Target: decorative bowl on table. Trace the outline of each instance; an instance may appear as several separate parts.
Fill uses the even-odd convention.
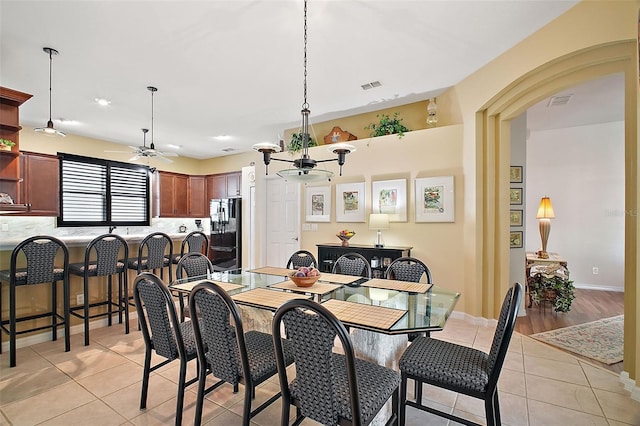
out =
[[[343,247],[349,246],[349,240],[355,235],[355,231],[343,230],[336,234],[336,235],[341,241]]]
[[[314,268],[302,267],[295,271],[289,274],[289,279],[293,281],[297,287],[310,287],[314,285],[316,281],[320,278],[320,274],[318,270]]]

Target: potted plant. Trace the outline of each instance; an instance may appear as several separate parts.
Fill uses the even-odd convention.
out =
[[[568,312],[575,297],[573,281],[568,279],[568,272],[566,268],[558,264],[552,264],[547,266],[534,266],[531,271],[531,275],[527,278],[527,283],[529,287],[529,293],[532,301],[538,304],[544,301],[550,301],[553,305],[555,312]]]
[[[11,140],[0,138],[0,150],[4,150],[9,151],[11,150],[14,145],[15,147],[15,142]]]
[[[302,150],[303,144],[303,132],[293,133],[290,141],[287,146],[287,150],[291,153],[296,153]],[[308,147],[312,147],[317,146],[317,142],[309,136],[308,143]]]
[[[370,130],[370,136],[373,137],[395,134],[400,138],[404,137],[404,132],[411,131],[402,122],[403,119],[399,117],[399,113],[397,112],[391,117],[386,114],[379,114],[375,116],[380,119],[378,123],[371,123],[365,127],[366,130]]]

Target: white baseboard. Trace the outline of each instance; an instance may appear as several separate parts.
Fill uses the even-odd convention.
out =
[[[592,290],[605,291],[624,292],[624,287],[620,287],[618,286],[614,287],[606,286],[599,286],[595,285],[585,284],[575,283],[574,281],[574,287],[579,289]]]
[[[630,378],[628,372],[624,371],[620,373],[620,378],[625,388],[625,389],[629,391],[631,395],[631,399],[638,401],[640,401],[640,388],[634,380]]]
[[[51,341],[51,331],[47,331],[40,333],[18,338],[16,340],[16,349],[27,347],[44,342]],[[108,318],[102,318],[102,319],[90,321],[89,329],[92,330],[108,326]],[[78,324],[70,327],[70,335],[80,334],[84,333],[84,324]],[[63,326],[58,329],[58,340],[63,339],[65,335]],[[9,351],[9,341],[7,341],[2,343],[2,351],[4,353]],[[118,324],[118,315],[114,314],[112,317],[112,322],[114,325]],[[137,312],[130,312],[129,317],[132,319],[137,319]]]

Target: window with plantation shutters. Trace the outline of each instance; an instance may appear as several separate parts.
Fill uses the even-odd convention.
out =
[[[136,226],[149,226],[149,179],[148,168],[144,166],[65,154],[59,154],[61,159],[60,166],[60,215],[58,219],[58,226],[110,226],[121,225]]]

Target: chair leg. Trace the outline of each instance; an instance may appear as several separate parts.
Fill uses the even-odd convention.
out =
[[[109,275],[107,279],[108,280],[107,287],[107,307],[108,327],[112,326],[112,312],[113,314],[112,305],[112,275]]]
[[[407,385],[407,377],[405,374],[401,374],[400,392],[399,399],[399,425],[405,425],[406,421],[406,415]]]
[[[200,426],[202,421],[202,415],[204,398],[206,383],[207,367],[198,365],[198,384],[196,405],[196,409],[194,422],[194,426]]]
[[[249,382],[252,380],[248,380],[245,384],[244,401],[243,418],[242,422],[243,426],[249,426],[250,422],[251,414],[251,406],[252,398],[254,394],[254,388]]]
[[[57,319],[58,321],[57,314],[57,281],[52,281],[52,302],[51,313],[52,335],[52,340],[55,341],[57,340],[57,324],[58,326]]]
[[[89,291],[88,278],[85,274],[83,281],[83,290],[84,296],[83,309],[84,319],[83,317],[84,323],[84,345],[87,346],[89,345],[89,328],[90,324],[89,317]]]
[[[123,289],[122,304],[124,311],[125,330],[125,334],[129,334],[130,330],[129,319],[129,300],[128,277],[128,273],[127,269],[124,269],[123,274],[124,275],[123,280]]]
[[[63,279],[63,314],[64,320],[65,342],[65,352],[70,352],[70,289],[68,273],[65,274],[65,279]]]
[[[186,379],[187,361],[181,358],[180,361],[180,367],[178,388],[176,408],[175,426],[182,426],[182,416],[184,401],[185,383]]]
[[[15,304],[16,296],[16,290],[15,285],[11,284],[10,287],[9,308],[10,312],[9,314],[10,316],[9,320],[10,324],[10,367],[16,367],[16,308]]]
[[[151,350],[147,347],[145,350],[145,358],[143,374],[142,388],[141,392],[140,409],[145,409],[146,407],[148,389],[150,372],[151,366],[150,367],[151,361]]]
[[[496,415],[497,391],[494,391],[493,397],[488,395],[484,399],[485,405],[486,420],[487,426],[495,426],[500,425],[499,419],[496,423]]]

